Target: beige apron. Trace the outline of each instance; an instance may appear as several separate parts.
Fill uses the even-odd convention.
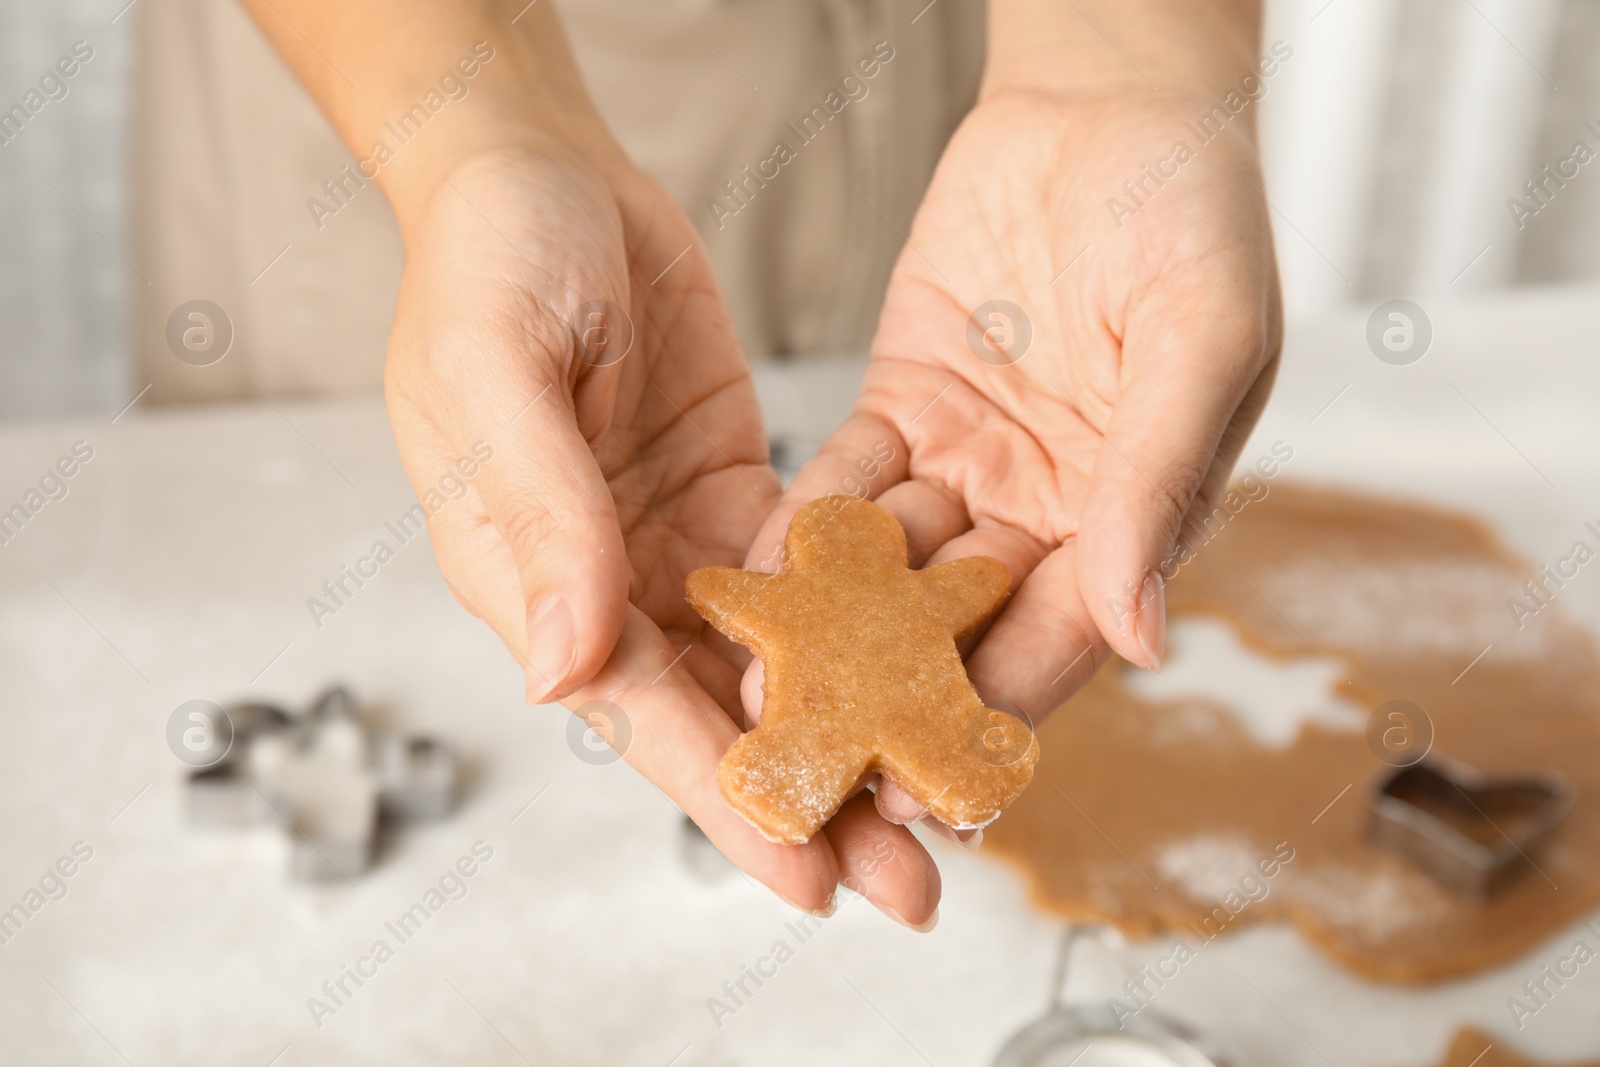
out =
[[[746,350],[753,360],[865,348],[890,269],[943,144],[973,100],[982,62],[982,5],[971,0],[943,0],[927,7],[895,0],[573,0],[560,7],[579,64],[598,106],[627,152],[682,203],[705,240]],[[139,384],[152,383],[147,403],[376,391],[401,268],[401,247],[392,213],[374,185],[355,191],[335,214],[312,214],[309,204],[352,158],[254,26],[231,0],[147,0],[139,5],[138,104],[134,140],[134,246],[150,282],[137,293]],[[235,334],[228,356],[207,367],[181,362],[169,347],[169,320],[179,306],[200,298],[223,308]]]

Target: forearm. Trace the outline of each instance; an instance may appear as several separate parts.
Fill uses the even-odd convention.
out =
[[[1210,98],[1235,88],[1241,76],[1257,72],[1262,3],[1257,0],[989,0],[988,53],[982,95],[1011,90],[1041,91],[1075,95],[1099,95],[1131,90]]]
[[[353,153],[388,196],[404,226],[457,163],[474,155],[501,150],[578,151],[600,162],[622,159],[587,95],[550,0],[529,4],[525,0],[342,0],[240,0],[320,106]],[[394,125],[428,100],[440,105],[436,114],[427,110],[426,128],[410,138],[418,124]],[[380,143],[387,148],[382,162],[373,158]],[[402,147],[397,131],[408,136]]]

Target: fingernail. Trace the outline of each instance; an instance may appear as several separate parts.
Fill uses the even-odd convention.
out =
[[[920,924],[913,924],[908,921],[892,907],[875,901],[871,901],[877,909],[901,925],[920,933],[926,933],[931,931],[937,926],[939,919],[939,912],[937,907],[926,921]]]
[[[1153,671],[1161,670],[1165,633],[1165,599],[1164,584],[1158,571],[1150,571],[1141,586],[1135,631],[1137,640],[1145,658],[1144,666]]]
[[[983,831],[981,827],[971,831],[957,830],[929,815],[925,815],[917,821],[932,832],[970,851],[978,851],[983,839]]]
[[[575,656],[575,636],[572,612],[564,597],[554,594],[545,597],[535,604],[529,615],[527,629],[528,641],[526,682],[527,704],[543,703],[565,694],[560,691],[571,671]]]
[[[801,911],[819,918],[829,918],[837,911],[837,893],[831,894],[823,907],[816,909],[806,908],[780,892],[773,890],[774,894],[786,904],[796,910]]]
[[[931,823],[938,821],[927,818],[927,811],[922,811],[910,816],[904,816],[891,810],[886,810],[885,806],[879,802],[876,806],[880,815],[888,822],[895,825],[909,826],[927,819]]]

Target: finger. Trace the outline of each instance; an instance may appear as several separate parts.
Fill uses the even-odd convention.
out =
[[[1229,484],[1234,467],[1270,395],[1279,363],[1275,357],[1265,368],[1234,413],[1223,435],[1212,465],[1195,496],[1178,537],[1179,544],[1205,534],[1204,528],[1199,525],[1199,516],[1211,511]]]
[[[983,827],[958,830],[940,821],[930,814],[924,814],[917,822],[932,833],[970,851],[976,851],[982,844],[984,833]]]
[[[511,645],[522,639],[529,704],[561,698],[592,677],[607,659],[622,628],[628,600],[628,564],[613,500],[560,384],[537,388],[530,383],[514,425],[495,440],[493,462],[485,464],[477,485],[489,517],[509,549],[521,591],[521,605],[514,618],[494,623]]]
[[[921,825],[929,831],[967,850],[976,851],[982,844],[985,828],[957,829],[941,821],[902,789],[888,780],[883,780],[875,790],[876,806],[879,814],[889,823],[904,826]]]
[[[875,500],[893,514],[906,531],[909,565],[919,569],[938,550],[950,541],[971,529],[972,523],[961,500],[949,490],[934,484],[913,479],[891,486]]]
[[[943,886],[934,860],[907,828],[886,822],[877,812],[870,794],[862,793],[845,803],[823,830],[837,857],[843,885],[869,899],[877,908],[901,924],[923,932],[933,929]]]
[[[689,670],[661,668],[677,654],[663,634],[637,609],[631,607],[613,655],[591,681],[570,695],[563,703],[580,712],[587,706],[611,731],[607,740],[620,749],[625,760],[676,802],[733,863],[802,911],[824,911],[832,901],[840,873],[828,839],[821,835],[802,845],[779,845],[768,841],[725,802],[717,784],[717,765],[741,732],[719,705],[698,684]],[[624,725],[610,723],[607,715]]]
[[[1077,541],[1071,540],[1048,555],[1023,581],[966,661],[970,678],[986,705],[1018,715],[1035,728],[1092,677],[1111,653],[1081,597]]]
[[[891,780],[883,779],[875,791],[877,811],[891,824],[908,826],[919,822],[930,831],[966,849],[975,850],[982,842],[983,828],[957,830],[940,821],[906,792]]]
[[[663,670],[684,669],[736,724],[741,723],[744,717],[740,704],[740,691],[742,671],[701,641],[695,641],[686,646],[674,661],[664,666]],[[667,635],[676,646],[681,639],[676,635]]]
[[[1139,665],[1158,670],[1165,640],[1165,595],[1161,566],[1177,541],[1182,523],[1213,464],[1229,421],[1269,360],[1269,292],[1264,288],[1256,305],[1227,316],[1208,304],[1203,315],[1162,304],[1146,305],[1131,321],[1122,345],[1127,378],[1096,457],[1079,534],[1081,593],[1098,630],[1119,654]]]
[[[886,821],[898,825],[909,825],[918,821],[927,815],[927,809],[892,781],[884,778],[875,791],[877,810]]]
[[[1048,547],[1029,534],[1011,527],[994,524],[977,526],[947,542],[931,555],[922,568],[928,569],[951,560],[981,555],[995,558],[1006,564],[1011,573],[1013,590],[1049,553]]]
[[[460,274],[424,268],[408,271],[385,366],[385,393],[398,446],[425,511],[440,493],[424,462],[434,450],[451,456],[487,450],[474,485],[483,511],[511,551],[512,570],[522,585],[521,603],[511,611],[496,596],[488,609],[468,581],[455,582],[525,665],[529,701],[556,697],[599,668],[620,630],[627,597],[627,567],[611,496],[576,423],[570,385],[584,365],[574,356],[575,334],[568,317],[552,312],[569,301],[565,287],[541,272],[518,276],[519,299],[510,313],[488,310],[468,321],[456,321],[458,309],[480,307],[482,294],[455,291],[466,283]],[[455,210],[470,210],[470,225],[482,225],[475,206],[451,202]],[[615,280],[596,291],[618,292]],[[476,565],[464,556],[459,564],[470,571]]]
[[[976,850],[982,842],[983,828],[958,830],[940,821],[899,786],[888,779],[883,779],[875,791],[877,811],[884,819],[892,824],[907,826],[919,823],[933,833],[969,850]]]
[[[764,696],[764,668],[761,658],[753,658],[745,671],[740,684],[741,703],[744,711],[745,730],[753,729],[760,720]]]
[[[455,450],[428,418],[420,415],[411,405],[391,399],[390,414],[398,447],[425,516],[430,544],[452,594],[464,608],[491,626],[526,672],[526,643],[522,621],[522,597],[513,554],[496,527],[488,519],[474,478],[462,498],[429,513],[427,493],[450,467]],[[414,512],[391,523],[401,534],[410,534]]]
[[[1014,593],[1048,554],[1048,547],[1031,536],[1014,528],[996,525],[979,526],[947,543],[932,555],[925,565],[924,570],[955,559],[973,556],[986,556],[997,559],[1006,565],[1011,575],[1011,588]],[[991,622],[981,626],[959,644],[964,655],[981,640]]]
[[[819,453],[804,465],[758,533],[746,559],[746,568],[772,573],[780,566],[784,537],[793,514],[806,502],[832,494],[845,494],[873,500],[906,477],[908,460],[905,442],[891,425],[875,416],[856,413],[828,438]]]

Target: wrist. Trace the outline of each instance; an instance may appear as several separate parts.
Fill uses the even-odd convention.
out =
[[[332,122],[357,161],[346,183],[375,182],[392,204],[404,233],[412,228],[453,171],[469,160],[500,154],[537,152],[548,157],[580,158],[603,169],[626,161],[588,97],[552,5],[513,0],[459,0],[445,5],[424,0],[344,0],[333,6],[317,0],[242,0]]]
[[[422,108],[440,104],[439,84],[407,86],[407,90],[391,94],[395,116],[380,124],[373,148],[357,156],[364,173],[376,172],[376,181],[393,207],[403,235],[411,230],[453,175],[486,159],[522,156],[566,161],[604,173],[630,164],[590,101],[570,62],[553,65],[512,41],[480,42],[474,47],[488,55],[475,76],[458,102],[445,97],[446,104],[432,115],[420,137],[412,131]],[[366,159],[390,149],[388,163],[367,165]]]
[[[1238,88],[1241,78],[1260,75],[1260,3],[1255,0],[1082,0],[1064,6],[1052,0],[990,0],[986,65],[979,100],[1006,93],[1042,94],[1071,99],[1093,99],[1139,94],[1209,101]]]
[[[606,138],[577,135],[570,129],[546,126],[509,116],[503,121],[480,121],[464,125],[408,157],[403,149],[378,173],[377,183],[394,211],[403,240],[409,245],[411,236],[441,196],[459,194],[461,182],[520,161],[559,164],[602,175],[628,164],[620,150]]]

